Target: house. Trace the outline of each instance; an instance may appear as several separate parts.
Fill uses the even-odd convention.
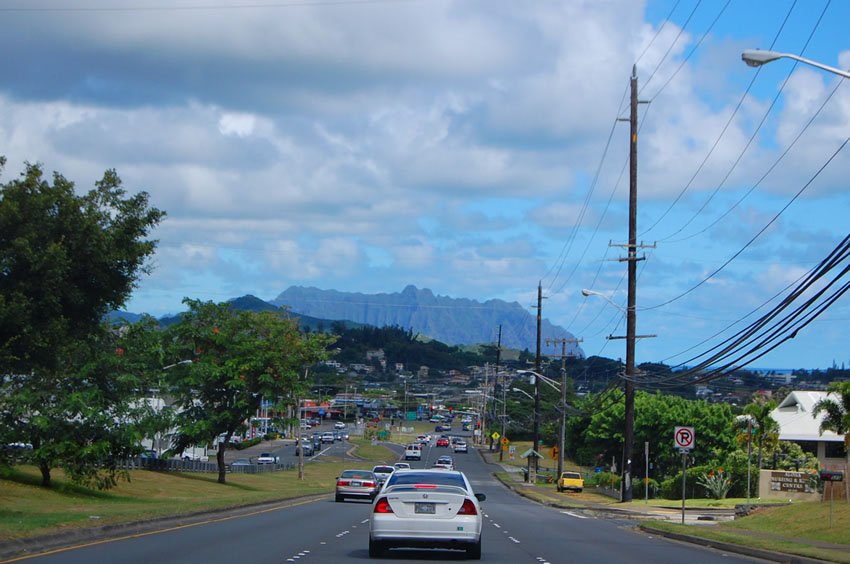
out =
[[[844,436],[826,430],[821,436],[819,429],[825,414],[821,412],[817,417],[813,417],[814,406],[820,400],[828,397],[837,401],[841,401],[836,394],[819,391],[807,390],[809,391],[793,391],[785,397],[771,413],[772,418],[779,424],[780,430],[779,440],[797,442],[806,452],[816,455],[821,467],[843,467],[847,461],[844,446]]]

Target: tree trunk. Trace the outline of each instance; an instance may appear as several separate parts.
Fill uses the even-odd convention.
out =
[[[218,467],[218,483],[222,484],[226,484],[226,468],[224,460],[224,456],[226,448],[226,442],[222,443],[219,443],[219,448],[216,456]]]
[[[42,477],[42,486],[46,488],[52,488],[51,474],[51,470],[49,465],[43,462],[39,462],[39,467]]]

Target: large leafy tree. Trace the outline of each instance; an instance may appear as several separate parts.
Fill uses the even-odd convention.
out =
[[[655,476],[664,476],[675,471],[679,463],[679,456],[674,447],[673,433],[676,426],[694,426],[697,434],[697,448],[692,452],[697,464],[705,463],[714,457],[716,452],[727,452],[734,448],[733,416],[730,407],[724,404],[712,404],[659,393],[652,394],[638,391],[635,398],[635,423],[634,427],[636,452],[642,452],[643,442],[649,442]],[[567,451],[572,455],[579,456],[582,460],[605,464],[614,459],[618,468],[622,468],[621,455],[622,451],[624,410],[621,393],[617,392],[609,396],[589,398],[576,406],[589,412],[585,417],[571,417],[568,426]],[[633,460],[636,469],[643,466]]]
[[[78,195],[72,182],[55,172],[50,183],[38,165],[28,164],[19,179],[0,185],[0,397],[0,441],[30,443],[45,486],[51,486],[50,468],[63,467],[75,480],[93,479],[99,486],[108,487],[114,480],[98,471],[125,452],[133,437],[114,421],[123,417],[134,397],[126,391],[139,388],[127,379],[116,383],[107,370],[122,334],[113,332],[101,322],[108,311],[123,306],[140,275],[147,272],[146,260],[155,251],[155,241],[145,239],[165,214],[149,206],[146,192],[127,195],[115,170],[108,170],[91,191]]]
[[[228,303],[214,303],[186,299],[188,310],[166,335],[167,351],[175,358],[191,359],[192,363],[183,364],[168,372],[170,393],[174,396],[177,421],[174,449],[179,452],[191,445],[212,443],[218,436],[223,436],[225,446],[246,421],[257,412],[263,400],[272,400],[280,411],[302,394],[306,385],[302,378],[306,367],[324,358],[326,346],[332,342],[333,337],[318,333],[300,334],[296,320],[284,318],[274,312],[255,312],[234,310]],[[224,462],[224,448],[219,448],[217,456],[220,483],[226,483],[226,468]]]
[[[839,382],[833,382],[828,386],[828,390],[837,397],[829,397],[819,400],[815,405],[813,411],[813,417],[817,417],[822,411],[825,415],[820,425],[820,433],[829,430],[839,435],[844,435],[844,444],[848,463],[850,463],[850,381],[843,381]]]

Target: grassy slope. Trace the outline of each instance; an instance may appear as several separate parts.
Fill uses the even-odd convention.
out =
[[[257,474],[228,474],[226,485],[217,484],[217,474],[164,473],[145,471],[131,471],[129,482],[121,481],[117,487],[104,492],[78,487],[67,481],[61,471],[54,471],[54,487],[48,490],[40,487],[40,475],[35,467],[25,466],[0,470],[0,541],[60,531],[65,529],[94,526],[243,505],[315,494],[331,494],[336,477],[343,468],[370,468],[377,463],[396,459],[383,445],[372,446],[367,443],[357,448],[358,461],[341,459],[305,464],[305,480],[299,481],[295,470]]]

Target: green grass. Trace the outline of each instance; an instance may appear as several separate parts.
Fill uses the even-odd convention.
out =
[[[217,474],[199,474],[139,471],[130,471],[130,481],[121,481],[116,488],[105,491],[92,490],[73,485],[59,469],[53,472],[54,487],[47,489],[40,486],[40,474],[34,466],[0,468],[0,541],[22,538],[72,529],[128,522],[293,498],[307,495],[332,494],[337,474],[344,469],[355,467],[370,468],[375,464],[394,458],[385,446],[355,445],[356,462],[338,457],[305,464],[305,480],[298,480],[297,470],[251,474],[227,474],[227,484],[217,484]]]
[[[646,523],[651,527],[708,539],[837,562],[850,563],[850,504],[844,503],[834,505],[833,527],[829,528],[829,503],[817,502],[800,502],[791,505],[760,509],[748,517],[710,527],[702,527],[655,521]],[[836,549],[818,545],[819,543],[844,544]]]

